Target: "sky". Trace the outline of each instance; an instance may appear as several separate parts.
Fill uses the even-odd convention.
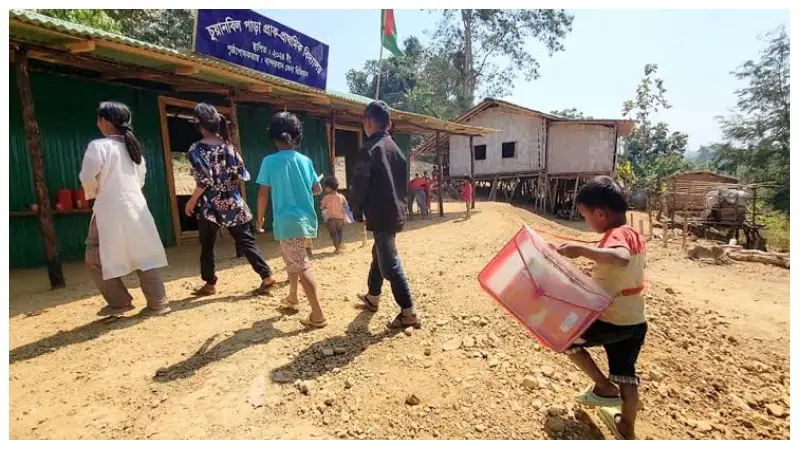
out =
[[[700,146],[722,140],[716,116],[727,115],[736,103],[735,90],[744,86],[729,73],[748,59],[757,59],[764,44],[758,36],[783,24],[789,29],[789,11],[784,10],[574,10],[573,30],[564,40],[565,51],[548,56],[544,46],[535,41],[528,42],[528,49],[540,62],[540,78],[527,82],[521,77],[517,79],[511,95],[504,97],[507,101],[542,111],[575,108],[596,118],[621,118],[622,102],[633,97],[645,64],[654,63],[659,65],[659,77],[663,79],[672,108],[660,114],[656,119],[666,121],[673,130],[689,134],[689,150],[694,151]],[[348,70],[362,67],[367,59],[377,59],[380,48],[380,10],[257,10],[262,14],[329,45],[328,89],[348,91],[345,75]],[[439,15],[435,12],[415,10],[394,10],[399,42],[413,34],[424,43],[428,41],[427,32],[435,28]]]

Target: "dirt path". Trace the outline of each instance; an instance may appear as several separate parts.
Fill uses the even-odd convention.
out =
[[[243,260],[235,260],[229,238],[219,251],[221,281],[217,297],[189,299],[189,288],[197,282],[197,247],[193,244],[171,250],[168,289],[175,313],[164,317],[146,318],[135,314],[111,323],[96,320],[95,311],[103,304],[80,265],[67,266],[68,288],[57,293],[43,292],[44,271],[11,271],[10,338],[10,435],[12,439],[63,438],[249,438],[486,439],[593,438],[610,437],[593,411],[576,408],[570,398],[588,383],[564,358],[541,348],[479,288],[475,275],[524,222],[562,234],[589,237],[509,205],[483,203],[471,221],[461,221],[461,205],[447,205],[448,217],[430,222],[413,222],[397,242],[426,327],[409,335],[388,333],[384,325],[397,311],[387,295],[380,312],[372,316],[356,308],[355,294],[363,291],[370,252],[361,246],[357,228],[348,228],[349,252],[333,258],[327,237],[319,240],[315,265],[330,325],[321,331],[304,331],[295,318],[274,311],[288,287],[281,287],[270,297],[250,297],[257,278]],[[647,295],[651,330],[641,358],[643,385],[640,438],[789,438],[789,271],[745,262],[725,267],[704,265],[681,258],[677,242],[665,251],[658,242],[650,244]],[[284,270],[275,243],[260,243],[275,272]],[[521,379],[530,373],[539,378],[538,390],[523,389]],[[420,405],[408,406],[405,401],[413,393]],[[457,350],[444,350],[445,342],[460,344]],[[135,304],[144,306],[137,288]]]

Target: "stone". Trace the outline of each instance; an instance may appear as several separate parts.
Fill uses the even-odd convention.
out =
[[[714,428],[712,424],[708,421],[697,421],[696,424],[695,429],[699,432],[703,433],[707,433],[713,430]]]
[[[411,336],[413,333],[413,327],[407,327],[406,329],[405,327],[404,334],[407,336]]]
[[[676,295],[676,291],[673,289],[669,287],[665,289],[665,291],[666,293],[672,295]]]
[[[266,384],[265,375],[259,375],[252,380],[247,400],[248,403],[255,408],[263,407],[265,403],[264,393]]]
[[[404,403],[410,406],[416,406],[420,404],[421,400],[414,394],[409,394],[406,398]]]
[[[772,403],[765,405],[765,407],[769,415],[778,418],[785,418],[786,414],[785,408],[779,405]]]
[[[567,422],[560,417],[548,417],[545,422],[545,429],[552,433],[561,433],[566,430]]]
[[[786,394],[782,396],[782,402],[783,402],[785,406],[790,407],[790,395],[788,394]]]
[[[475,339],[472,337],[468,336],[463,338],[462,342],[462,346],[465,348],[471,348],[475,346]]]
[[[422,364],[423,368],[429,368],[433,366],[434,364],[434,362],[430,360],[424,360]]]
[[[522,383],[523,387],[528,388],[526,389],[533,390],[538,389],[540,385],[537,379],[532,375],[527,375],[522,379]]]
[[[432,353],[431,349],[430,348],[426,348],[424,351],[424,355],[426,356],[430,356]]]
[[[485,432],[487,428],[485,425],[481,424],[478,424],[474,427],[476,431],[481,433]]]
[[[659,382],[663,380],[664,378],[664,374],[655,370],[650,370],[647,372],[648,380],[650,381]]]
[[[549,366],[542,366],[541,369],[540,368],[542,374],[547,377],[552,377],[554,373],[554,371],[553,367]]]
[[[334,353],[338,355],[344,354],[347,352],[347,348],[342,346],[338,346],[333,348]]]
[[[445,351],[453,351],[457,350],[462,347],[463,341],[461,337],[457,337],[451,339],[447,341],[442,345],[442,349]]]
[[[488,366],[491,368],[493,368],[500,364],[498,359],[494,357],[490,357],[488,360]]]
[[[547,412],[548,416],[553,417],[558,417],[566,415],[567,411],[566,407],[560,406],[552,406],[547,409]]]
[[[300,382],[297,387],[299,392],[305,395],[309,395],[311,391],[315,388],[315,382],[312,380],[306,380]]]
[[[354,380],[350,378],[349,378],[345,380],[344,387],[347,389],[351,389],[354,385]]]
[[[324,347],[320,350],[323,356],[329,357],[334,355],[334,351],[333,348],[328,347]]]

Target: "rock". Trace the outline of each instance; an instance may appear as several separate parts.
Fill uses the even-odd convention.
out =
[[[446,341],[442,346],[443,351],[453,351],[457,350],[462,347],[463,342],[462,338],[458,337]]]
[[[264,393],[266,382],[264,375],[259,375],[252,380],[247,400],[248,403],[255,408],[263,407],[265,403]]]
[[[463,338],[462,342],[462,346],[465,348],[471,348],[475,346],[475,339],[472,337],[467,336]]]
[[[785,418],[786,414],[785,408],[779,405],[772,403],[765,405],[765,407],[769,415],[778,418]]]
[[[431,349],[430,348],[426,348],[424,351],[424,355],[426,356],[430,356],[432,353]]]
[[[348,435],[346,431],[340,431],[336,433],[337,438],[338,438],[342,439],[347,438]]]
[[[334,355],[334,351],[333,348],[327,347],[323,347],[321,350],[322,355],[328,357],[332,356]]]
[[[430,360],[424,360],[422,364],[423,368],[429,368],[433,366],[434,364],[434,362]]]
[[[482,326],[487,326],[489,323],[488,319],[487,319],[483,317],[480,320],[479,325]]]
[[[350,389],[354,386],[354,382],[353,379],[349,378],[345,380],[344,386],[346,389]]]
[[[500,364],[498,359],[494,357],[490,357],[488,360],[488,366],[491,368],[493,368]]]
[[[413,327],[407,327],[406,329],[405,327],[404,334],[407,336],[411,336],[413,333]]]
[[[512,401],[510,405],[510,407],[511,411],[516,412],[518,412],[522,410],[522,409],[521,405],[517,402],[516,401]]]
[[[713,430],[714,428],[712,424],[708,421],[697,421],[696,424],[695,429],[699,432],[703,433],[707,433]]]
[[[545,429],[552,433],[561,433],[566,430],[567,422],[563,418],[559,417],[548,417],[545,422]]]
[[[676,295],[676,291],[673,289],[669,287],[665,289],[665,291],[666,293],[672,295]]]
[[[315,386],[315,382],[312,380],[304,380],[306,381],[301,381],[297,386],[299,392],[308,396],[310,392],[314,390]]]
[[[648,378],[650,381],[659,382],[663,380],[665,376],[661,373],[655,370],[649,370],[647,374]]]
[[[727,339],[730,343],[734,345],[738,345],[739,343],[739,341],[733,336],[729,335],[727,338]]]
[[[449,320],[443,319],[441,320],[437,320],[435,324],[437,325],[435,326],[441,327],[447,325],[449,322]]]
[[[410,394],[406,397],[405,402],[405,404],[411,406],[416,406],[420,404],[421,402],[419,398],[414,394]]]
[[[482,424],[478,424],[474,426],[475,430],[481,433],[483,433],[488,428],[484,425]]]
[[[542,401],[537,399],[538,400],[534,400],[531,405],[532,405],[533,409],[537,410],[537,411],[541,409],[543,407],[543,403]]]
[[[565,407],[561,406],[552,406],[547,409],[547,412],[548,416],[553,417],[558,417],[563,416],[567,414],[567,410]]]
[[[541,370],[542,374],[547,377],[552,377],[554,373],[554,371],[553,367],[549,366],[542,366],[540,370]]]
[[[338,346],[333,348],[334,353],[338,355],[344,354],[347,352],[347,348],[342,346]]]
[[[790,407],[790,396],[791,395],[787,394],[782,397],[782,401],[786,407]]]
[[[742,398],[735,395],[731,395],[729,396],[730,400],[730,404],[734,407],[741,410],[749,410],[750,408],[745,400],[742,399]]]
[[[537,379],[532,375],[526,375],[522,380],[522,385],[526,388],[530,390],[534,390],[539,388],[540,385]]]

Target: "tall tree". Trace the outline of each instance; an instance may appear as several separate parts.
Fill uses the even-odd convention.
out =
[[[573,107],[568,109],[560,110],[554,110],[549,113],[560,116],[565,117],[571,119],[591,119],[591,116],[587,116],[576,108]]]
[[[104,9],[40,9],[34,11],[47,16],[70,22],[77,23],[101,30],[116,33],[122,33],[122,28],[117,20],[113,18]]]
[[[480,91],[489,96],[504,96],[512,91],[517,74],[522,73],[526,81],[538,78],[539,63],[526,46],[532,40],[541,42],[550,55],[564,49],[562,40],[571,29],[573,17],[562,10],[540,9],[507,10],[493,9],[462,9],[458,10],[444,10],[436,31],[433,35],[434,46],[439,54],[451,60],[459,75],[458,103],[463,112],[474,106],[476,92]]]
[[[722,130],[726,143],[718,146],[715,153],[715,165],[738,175],[745,182],[772,182],[779,186],[772,192],[772,204],[780,210],[789,212],[790,168],[790,47],[789,38],[785,28],[781,27],[763,36],[767,43],[758,61],[749,60],[732,73],[737,79],[747,82],[748,86],[735,92],[738,98],[735,113],[721,121]]]

